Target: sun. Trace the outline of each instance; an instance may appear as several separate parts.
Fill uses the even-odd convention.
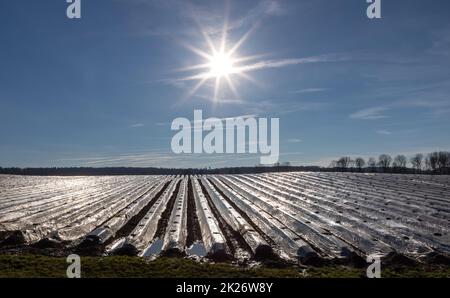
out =
[[[233,60],[227,53],[221,52],[217,52],[213,54],[214,55],[210,58],[209,65],[210,69],[209,73],[211,77],[220,78],[228,76],[236,71],[233,64]]]
[[[246,33],[234,44],[228,44],[228,33],[229,29],[227,21],[225,21],[222,34],[218,44],[213,43],[212,39],[200,25],[200,30],[208,46],[206,50],[200,49],[186,43],[180,43],[185,47],[191,51],[204,59],[203,63],[180,69],[178,71],[199,71],[199,73],[193,74],[179,79],[176,81],[198,81],[189,92],[186,97],[187,98],[193,95],[209,80],[215,80],[213,91],[211,98],[214,103],[221,101],[221,88],[226,85],[233,94],[236,100],[241,100],[235,86],[235,80],[243,78],[255,83],[256,82],[247,72],[257,69],[254,65],[258,65],[255,60],[253,65],[244,65],[244,63],[258,58],[262,56],[239,56],[237,52],[239,48],[243,45],[256,27],[252,28]]]

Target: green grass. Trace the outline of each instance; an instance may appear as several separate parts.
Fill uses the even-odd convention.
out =
[[[365,269],[359,269],[342,266],[311,267],[303,268],[293,266],[285,268],[270,268],[266,267],[250,268],[243,268],[228,264],[215,264],[201,263],[190,260],[175,258],[159,258],[150,262],[138,257],[113,256],[115,257],[81,257],[81,273],[84,278],[107,278],[124,277],[153,278],[158,277],[181,278],[187,277],[204,278],[220,277],[231,278],[247,277],[262,278],[287,278],[291,277],[298,278],[306,277],[331,278],[340,278],[344,277],[355,278],[365,277]],[[28,277],[37,278],[65,278],[67,265],[65,258],[34,255],[0,255],[0,278],[9,278],[13,277],[24,278]],[[450,268],[446,266],[419,266],[413,267],[382,268],[382,277],[450,277]]]

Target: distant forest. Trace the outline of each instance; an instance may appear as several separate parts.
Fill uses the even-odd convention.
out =
[[[60,176],[121,175],[190,175],[213,174],[250,174],[274,172],[306,171],[315,172],[351,172],[374,173],[424,174],[433,174],[437,175],[450,174],[450,152],[433,152],[426,155],[422,154],[417,154],[408,159],[405,155],[399,155],[392,157],[386,154],[380,155],[377,159],[373,158],[365,159],[360,157],[354,158],[346,156],[332,162],[328,167],[310,166],[292,166],[287,162],[270,166],[241,167],[192,169],[163,168],[147,167],[143,168],[137,167],[105,167],[93,168],[89,167],[41,168],[0,168],[0,174],[19,175]]]

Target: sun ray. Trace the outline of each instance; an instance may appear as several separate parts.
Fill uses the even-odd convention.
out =
[[[208,34],[208,33],[203,30],[202,29],[202,34],[210,49],[211,53],[215,53],[217,51],[214,45],[214,44]]]
[[[223,26],[221,43],[220,48],[220,53],[225,53],[226,49],[227,37],[228,29],[229,11],[229,7],[228,2],[224,5],[226,5],[225,11],[226,11],[224,18],[225,18],[224,24]]]
[[[201,80],[210,78],[212,77],[210,73],[211,72],[206,72],[202,73],[186,77],[175,80],[179,82],[186,81]]]
[[[201,86],[206,82],[207,78],[203,78],[203,79],[199,81],[197,85],[195,86],[194,87],[191,91],[190,93],[189,91],[191,97],[192,95],[192,94],[196,93],[197,90],[200,89]]]
[[[232,91],[233,95],[237,100],[239,97],[237,90],[232,80],[229,75],[226,75],[225,78],[231,91]]]
[[[233,46],[229,52],[230,55],[233,55],[242,45],[250,36],[253,33],[257,26],[253,26],[252,28],[245,33],[237,43]]]
[[[211,57],[211,55],[193,46],[186,43],[182,43],[180,44],[194,53],[206,59],[210,59]]]
[[[197,27],[207,44],[210,49],[211,54],[212,53],[216,52],[216,50],[214,44],[205,29],[202,25],[198,19],[198,18],[193,10],[192,4],[189,5],[190,9],[189,9],[193,20]]]
[[[208,79],[208,78],[204,77],[206,78],[201,79],[196,85],[183,96],[176,105],[182,104],[183,103],[190,98],[196,94],[199,89],[203,86]]]
[[[216,79],[214,90],[214,94],[213,101],[216,103],[218,101],[218,97],[220,86],[221,77],[218,76]]]
[[[189,98],[195,94],[203,85],[207,80],[207,78],[203,78],[189,91],[183,99],[183,101]]]
[[[210,63],[202,63],[204,64],[200,64],[186,67],[177,69],[176,71],[178,72],[182,72],[194,70],[201,69],[205,69],[210,67]]]
[[[238,75],[254,84],[259,87],[262,87],[262,85],[255,79],[246,73],[244,72],[240,72],[242,73],[238,73]]]

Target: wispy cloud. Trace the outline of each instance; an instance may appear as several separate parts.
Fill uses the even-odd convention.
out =
[[[381,130],[376,130],[375,133],[381,135],[389,136],[392,135],[392,132],[387,130],[379,129]]]
[[[80,157],[70,159],[60,160],[63,162],[79,166],[98,167],[122,166],[141,167],[152,167],[179,168],[202,168],[211,166],[214,167],[226,165],[240,166],[244,165],[253,166],[258,164],[260,155],[247,153],[241,154],[176,154],[166,151],[127,154],[109,155],[104,155]]]
[[[298,143],[302,142],[302,140],[298,138],[291,138],[286,141],[289,143]]]
[[[130,128],[138,128],[146,126],[142,123],[136,123],[131,125],[130,124]]]
[[[446,100],[431,100],[417,99],[406,101],[404,101],[400,103],[399,104],[403,106],[410,106],[426,108],[432,109],[436,109],[449,108],[450,106],[450,99],[447,98]],[[444,96],[447,97],[448,95]]]
[[[288,10],[282,6],[281,1],[267,0],[266,1],[262,1],[245,15],[245,16],[231,23],[228,29],[238,29],[244,27],[250,27],[254,26],[263,20],[264,18],[282,16],[286,14]]]
[[[450,101],[445,94],[437,93],[433,92],[423,92],[413,95],[409,98],[395,101],[389,104],[382,106],[372,107],[360,110],[354,113],[350,114],[349,118],[361,120],[377,120],[387,118],[386,111],[392,110],[418,108],[422,109],[431,116],[438,118],[450,114]]]
[[[283,7],[282,2],[274,0],[264,0],[259,2],[244,15],[234,20],[230,20],[226,29],[229,31],[237,30],[242,28],[247,29],[256,27],[265,19],[271,17],[278,17],[286,14],[288,10]],[[225,16],[213,14],[210,10],[206,10],[191,4],[190,9],[187,15],[188,17],[193,18],[201,25],[204,32],[210,35],[219,34],[223,32],[223,26],[217,24],[221,24],[221,19]]]
[[[213,8],[194,4],[192,1],[178,1],[172,0],[156,1],[134,0],[135,4],[146,5],[150,4],[160,9],[165,9],[170,10],[177,19],[185,23],[189,23],[193,21],[198,25],[203,33],[213,36],[223,32],[223,23],[226,16],[223,12],[228,10],[221,8],[217,10]],[[272,17],[278,17],[286,14],[289,10],[285,8],[286,4],[281,1],[271,0],[261,0],[245,14],[233,19],[229,19],[226,31],[232,31],[242,29],[246,30],[257,27],[266,19]],[[168,36],[182,38],[196,36],[199,32],[191,26],[182,26],[174,30],[172,22],[166,25],[155,26],[150,28],[146,28],[142,30],[142,34],[146,36]],[[115,0],[117,1],[130,2],[130,0]]]
[[[237,98],[222,98],[218,101],[214,100],[215,99],[211,96],[209,96],[201,94],[196,94],[192,96],[194,97],[204,99],[211,102],[215,104],[224,105],[240,105],[245,104],[245,101],[241,99]]]
[[[323,88],[308,88],[304,89],[296,90],[290,93],[294,94],[298,94],[309,93],[313,93],[324,92],[328,90],[329,89]]]
[[[386,118],[388,117],[382,112],[385,112],[389,109],[386,107],[372,107],[370,108],[364,109],[356,112],[350,115],[350,118],[354,119],[363,120],[376,120]]]
[[[290,66],[306,64],[314,63],[337,62],[346,61],[351,59],[351,57],[347,55],[343,54],[330,54],[328,55],[321,55],[301,58],[297,58],[277,59],[260,61],[256,63],[244,66],[238,67],[237,69],[244,72],[257,70],[269,68],[280,68]]]
[[[245,102],[242,108],[245,109],[246,112],[258,115],[261,117],[265,116],[276,117],[293,113],[308,112],[322,111],[328,108],[330,104],[326,102],[291,101],[277,99],[275,100],[263,100],[258,102],[252,101]]]
[[[233,119],[240,118],[244,119],[253,118],[255,118],[259,116],[256,114],[247,114],[243,115],[240,115],[232,117],[221,117],[223,118],[213,117],[220,120],[221,121],[231,120]],[[171,126],[172,122],[158,122],[154,124],[157,126]],[[193,125],[196,123],[200,123],[200,121],[197,121],[190,120],[191,125]],[[208,118],[203,115],[203,119],[201,121],[204,121]]]

